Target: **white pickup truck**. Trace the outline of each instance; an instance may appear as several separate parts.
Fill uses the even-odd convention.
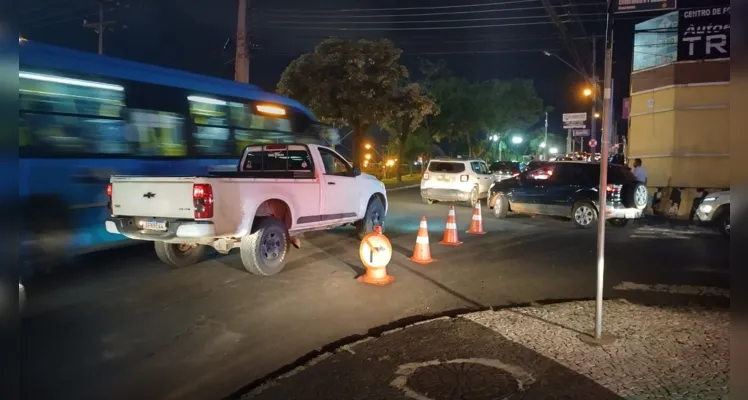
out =
[[[364,174],[332,149],[312,144],[249,145],[244,151],[236,171],[215,171],[206,176],[176,177],[112,176],[107,191],[110,197],[111,217],[105,221],[107,231],[133,239],[153,241],[159,260],[176,268],[200,262],[208,245],[225,255],[234,248],[239,248],[242,262],[248,272],[259,275],[274,275],[283,269],[285,256],[291,245],[300,246],[295,235],[307,231],[324,230],[348,224],[355,225],[361,237],[383,223],[388,208],[385,186],[373,176]]]

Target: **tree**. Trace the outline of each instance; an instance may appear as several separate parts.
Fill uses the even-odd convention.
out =
[[[415,83],[411,83],[396,89],[391,100],[392,107],[389,114],[384,118],[383,127],[389,131],[397,140],[398,155],[397,160],[397,180],[402,182],[402,163],[405,159],[406,147],[411,134],[417,130],[421,125],[426,116],[433,115],[438,113],[438,109],[434,101],[423,93],[419,84]]]
[[[402,51],[389,40],[381,39],[375,41],[332,38],[323,41],[317,45],[312,53],[305,54],[296,59],[285,69],[277,86],[278,92],[307,104],[318,116],[322,121],[338,126],[343,125],[349,126],[353,131],[353,146],[352,157],[355,165],[362,165],[362,154],[363,136],[370,126],[378,123],[392,112],[392,95],[396,90],[400,82],[408,77],[407,69],[398,62]]]

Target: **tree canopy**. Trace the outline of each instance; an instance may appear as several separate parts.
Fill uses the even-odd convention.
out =
[[[387,39],[353,41],[348,39],[332,38],[323,41],[317,45],[312,53],[305,54],[296,59],[285,69],[277,86],[279,93],[296,99],[308,105],[322,121],[339,126],[344,125],[353,129],[353,162],[361,166],[362,154],[363,136],[370,126],[378,124],[393,113],[393,97],[402,81],[408,78],[408,70],[398,61],[402,51]]]

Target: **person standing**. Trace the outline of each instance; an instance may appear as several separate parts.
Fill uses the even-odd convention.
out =
[[[648,172],[646,168],[642,166],[642,161],[640,158],[636,158],[634,162],[634,167],[633,172],[637,180],[647,186]]]

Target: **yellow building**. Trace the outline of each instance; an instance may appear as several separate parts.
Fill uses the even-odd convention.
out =
[[[729,106],[730,58],[715,58],[706,60],[673,61],[669,63],[654,62],[655,66],[639,69],[632,73],[628,139],[626,151],[630,164],[636,158],[640,158],[648,171],[648,186],[651,194],[655,196],[653,207],[655,213],[687,218],[691,218],[695,200],[704,197],[706,193],[730,188],[729,154],[730,150]],[[659,54],[661,60],[667,55]]]

